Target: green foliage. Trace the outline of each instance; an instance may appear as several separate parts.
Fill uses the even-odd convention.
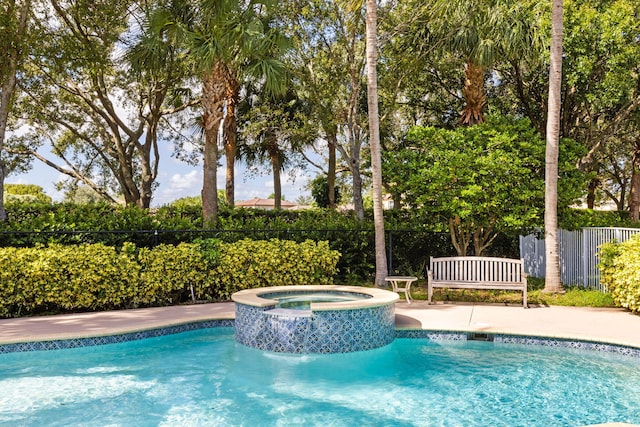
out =
[[[330,250],[327,242],[316,242],[308,240],[298,244],[294,242],[274,239],[266,241],[256,241],[246,239],[230,244],[221,244],[219,264],[212,273],[215,279],[221,297],[226,298],[238,290],[265,286],[276,286],[316,284],[329,284],[336,272],[336,264],[340,255],[337,251]]]
[[[419,211],[423,216],[434,218],[436,222],[454,225],[456,234],[470,236],[479,233],[486,233],[486,241],[490,242],[493,232],[499,230],[505,232],[517,232],[541,226],[543,222],[544,194],[544,157],[545,143],[528,120],[496,116],[489,116],[486,123],[468,127],[461,127],[451,130],[428,127],[415,127],[408,133],[405,146],[392,152],[387,152],[384,164],[385,174],[393,187],[393,191],[403,195],[403,200],[410,209]],[[559,206],[569,206],[580,196],[579,190],[582,186],[582,178],[574,166],[580,149],[570,141],[563,141],[560,157]]]
[[[4,195],[5,201],[10,202],[13,200],[20,201],[25,201],[31,203],[36,202],[49,203],[49,205],[52,201],[51,197],[45,194],[43,188],[37,185],[29,184],[4,184],[5,193]]]
[[[622,243],[608,243],[601,246],[599,254],[601,260],[599,266],[601,274],[600,281],[607,289],[611,294],[616,305],[626,308],[636,313],[640,313],[640,235],[635,235],[628,240]]]
[[[191,301],[193,297],[199,300],[227,300],[233,292],[249,287],[331,283],[340,253],[329,249],[328,243],[307,241],[300,243],[273,239],[269,241],[253,241],[246,239],[235,243],[224,243],[214,240],[203,240],[196,243],[184,243],[176,245],[162,245],[152,248],[139,248],[128,242],[119,249],[101,244],[61,245],[55,244],[45,247],[0,249],[0,318],[54,312],[86,311],[176,304]]]
[[[100,310],[126,307],[137,292],[139,265],[126,253],[119,253],[112,247],[97,244],[72,246],[53,245],[49,247],[23,248],[4,248],[0,250],[0,316],[13,316],[46,312]]]
[[[329,186],[327,178],[323,175],[318,175],[311,183],[311,194],[317,205],[322,208],[329,208]],[[340,202],[340,191],[338,186],[334,186],[334,198],[336,205]]]
[[[160,245],[151,249],[147,248],[140,248],[137,258],[141,269],[141,283],[139,291],[134,300],[136,305],[144,306],[155,305],[168,305],[190,300],[190,292],[193,285],[194,298],[199,299],[208,299],[205,289],[208,277],[208,265],[203,254],[199,249],[198,245],[182,243],[176,246],[168,245]]]
[[[588,209],[564,209],[559,212],[558,218],[559,222],[559,227],[566,230],[577,230],[584,227],[618,227],[635,228],[640,227],[640,223],[631,221],[629,215],[629,211],[599,211]]]
[[[126,208],[104,203],[84,205],[62,203],[44,204],[9,203],[10,221],[0,225],[0,246],[30,246],[55,243],[66,244],[97,243],[120,247],[126,242],[132,242],[138,247],[151,248],[159,244],[178,244],[182,242],[199,242],[203,239],[214,238],[229,243],[246,238],[261,240],[277,238],[301,242],[307,240],[328,241],[330,248],[342,254],[338,262],[337,283],[361,283],[370,281],[374,270],[375,260],[373,224],[373,213],[366,210],[364,222],[356,221],[350,212],[339,212],[326,209],[312,209],[300,211],[269,211],[253,209],[221,209],[217,230],[203,230],[200,204],[181,202],[149,211],[133,207]],[[423,274],[425,261],[431,256],[443,256],[455,253],[447,234],[446,226],[417,211],[407,210],[390,210],[384,212],[386,228],[393,255],[393,270],[406,273],[413,271]],[[489,255],[517,257],[519,253],[517,234],[500,234],[488,251]]]

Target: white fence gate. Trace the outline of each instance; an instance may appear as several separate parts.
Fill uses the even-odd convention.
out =
[[[575,231],[558,230],[560,268],[561,272],[561,279],[564,284],[574,285],[601,290],[605,289],[600,283],[600,275],[597,266],[599,262],[597,255],[600,245],[612,241],[623,242],[635,234],[640,233],[640,229],[622,228],[602,228],[590,227]],[[520,253],[524,261],[524,269],[529,276],[541,278],[545,277],[545,241],[538,239],[532,235],[527,236],[520,236]]]

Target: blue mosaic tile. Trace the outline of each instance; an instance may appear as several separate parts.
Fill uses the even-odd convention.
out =
[[[403,329],[401,330],[396,330],[396,338],[425,338],[430,340],[439,341],[466,341],[468,338],[468,332],[444,331],[416,330],[409,330]]]
[[[234,327],[234,320],[213,320],[192,323],[136,332],[106,336],[44,341],[7,344],[0,344],[0,354],[5,353],[19,352],[42,351],[65,349],[94,346],[119,343],[179,333],[199,329],[219,327]]]
[[[500,344],[513,344],[536,345],[561,348],[566,348],[586,350],[619,354],[627,356],[640,357],[640,348],[620,345],[589,341],[554,338],[507,335],[497,334],[493,336],[493,342]]]
[[[499,334],[486,334],[487,340],[499,345],[502,344],[537,345],[562,348],[566,348],[613,353],[640,358],[640,348],[622,345],[580,340],[540,337]],[[436,341],[469,340],[473,338],[474,333],[468,332],[434,331],[428,330],[406,329],[396,330],[396,338],[408,338],[427,339]]]
[[[395,306],[391,304],[385,306],[361,308],[349,310],[333,310],[325,311],[295,310],[267,309],[236,303],[236,341],[244,345],[263,350],[278,352],[305,353],[343,353],[377,348],[391,343],[395,336]]]

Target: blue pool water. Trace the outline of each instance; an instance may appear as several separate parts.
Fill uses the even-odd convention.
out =
[[[262,294],[261,298],[272,299],[278,301],[278,307],[282,308],[304,310],[309,310],[312,302],[347,302],[371,298],[371,296],[366,294],[349,292],[326,291],[318,292],[310,292],[296,291],[294,292],[277,292]]]
[[[423,339],[396,339],[391,345],[364,352],[322,355],[298,355],[267,353],[235,343],[232,328],[213,328],[118,344],[44,352],[13,353],[0,355],[0,425],[8,426],[307,426],[577,426],[609,422],[640,423],[640,359],[613,354],[554,348],[475,342],[431,341]]]

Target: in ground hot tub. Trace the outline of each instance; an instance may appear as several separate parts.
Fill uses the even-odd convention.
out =
[[[391,343],[395,335],[395,303],[399,298],[396,293],[380,289],[350,286],[314,285],[297,286],[269,287],[239,291],[233,294],[232,299],[236,303],[235,324],[235,335],[238,342],[248,346],[267,351],[296,353],[343,353],[377,348]]]

